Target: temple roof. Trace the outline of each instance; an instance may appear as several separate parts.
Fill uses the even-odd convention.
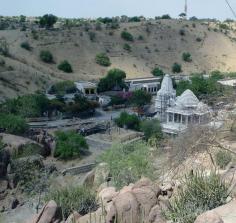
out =
[[[182,107],[187,107],[185,108],[192,107],[197,107],[199,103],[199,101],[198,99],[195,95],[191,90],[188,89],[182,93],[182,95],[177,98],[176,105]]]
[[[161,84],[161,88],[158,92],[158,93],[165,94],[171,94],[175,93],[175,91],[173,87],[172,80],[169,74],[166,74],[163,79]]]

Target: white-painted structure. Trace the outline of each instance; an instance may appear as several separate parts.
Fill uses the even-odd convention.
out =
[[[164,132],[172,134],[178,134],[178,133],[186,130],[189,125],[201,124],[205,124],[209,122],[210,118],[211,111],[209,107],[205,104],[199,101],[198,99],[191,90],[187,90],[180,95],[182,96],[176,97],[176,92],[173,88],[172,81],[169,75],[165,75],[160,90],[158,91],[155,103],[155,107],[157,112],[157,118],[159,118],[162,123],[163,129]]]
[[[142,90],[149,92],[151,94],[156,94],[160,86],[160,82],[161,78],[157,77],[151,77],[149,78],[144,78],[128,79],[125,81],[126,83],[129,87],[129,91]]]

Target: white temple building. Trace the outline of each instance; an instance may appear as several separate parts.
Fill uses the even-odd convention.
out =
[[[189,125],[204,124],[208,123],[210,120],[211,109],[205,104],[199,101],[198,99],[191,90],[187,90],[183,92],[181,96],[176,97],[176,91],[174,90],[171,77],[167,74],[164,78],[162,82],[161,89],[158,91],[155,103],[155,108],[157,112],[157,118],[162,122],[163,131],[170,134],[177,134],[186,130]]]

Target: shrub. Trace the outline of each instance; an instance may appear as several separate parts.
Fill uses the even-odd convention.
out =
[[[89,37],[91,41],[94,41],[96,37],[96,33],[94,32],[89,32],[88,35],[89,33]]]
[[[188,52],[184,52],[182,55],[182,57],[183,61],[187,62],[191,62],[192,61],[191,54]]]
[[[31,47],[29,43],[26,41],[24,42],[22,42],[21,45],[22,48],[27,50],[30,51],[31,51]]]
[[[229,195],[228,188],[229,190],[229,185],[222,181],[220,176],[215,173],[212,173],[208,176],[202,173],[195,173],[191,175],[186,176],[183,183],[184,187],[179,190],[177,196],[172,200],[170,210],[165,212],[166,217],[174,222],[191,223],[195,221],[196,217],[207,210],[211,210],[217,207],[226,203],[226,200]]]
[[[0,128],[5,129],[7,133],[13,134],[20,135],[24,134],[28,129],[28,126],[26,122],[22,117],[11,114],[0,114]]]
[[[80,135],[73,131],[64,132],[60,131],[56,132],[56,147],[54,153],[54,157],[57,157],[65,160],[77,157],[79,157],[87,151],[89,147],[84,137]]]
[[[104,53],[99,53],[101,54],[97,54],[96,57],[96,63],[102,66],[106,66],[106,67],[111,65],[110,58]]]
[[[67,73],[72,73],[73,72],[71,64],[66,60],[63,61],[58,65],[58,69],[63,71]]]
[[[141,123],[141,131],[145,132],[144,133],[145,139],[147,140],[151,138],[152,137],[153,137],[160,141],[163,137],[162,129],[160,123],[161,122],[157,119],[152,119],[154,120],[146,120]]]
[[[185,36],[185,30],[184,29],[180,29],[179,32],[179,33],[181,36]]]
[[[222,169],[223,169],[231,162],[232,158],[232,156],[230,152],[224,151],[220,150],[222,151],[217,152],[216,157],[216,164]]]
[[[117,89],[121,89],[126,88],[126,86],[124,80],[126,78],[126,74],[123,70],[117,69],[113,69],[109,70],[106,76],[106,77],[100,79],[99,83],[98,84],[98,91],[101,92],[112,90],[115,88]]]
[[[49,91],[50,94],[62,95],[63,96],[64,94],[71,93],[75,93],[76,91],[76,86],[73,81],[62,81],[60,82],[59,82],[53,85]]]
[[[220,30],[221,29],[229,30],[230,28],[227,24],[221,23],[219,26]]]
[[[53,56],[51,52],[47,50],[42,50],[40,53],[40,58],[43,62],[48,63],[52,63],[53,61]]]
[[[135,182],[144,176],[153,179],[153,175],[154,170],[153,165],[151,159],[150,151],[148,147],[145,143],[141,142],[135,142],[137,143],[127,144],[128,145],[122,144],[115,144],[100,157],[100,161],[104,162],[108,164],[110,173],[111,175],[112,181],[117,188],[121,188]]]
[[[123,49],[128,51],[129,53],[131,50],[131,46],[129,44],[125,43],[123,47]]]
[[[9,44],[7,42],[5,38],[0,38],[0,54],[4,56],[9,56]]]
[[[174,63],[172,67],[172,72],[175,73],[180,73],[182,70],[182,66],[180,64],[176,63]]]
[[[197,42],[201,42],[203,40],[199,37],[197,37],[196,40]]]
[[[139,35],[138,38],[138,40],[144,40],[144,37],[141,35]]]
[[[54,200],[62,209],[62,211],[64,219],[66,219],[73,211],[77,211],[79,214],[84,215],[91,212],[95,211],[98,206],[96,199],[96,195],[94,191],[94,190],[84,186],[78,186],[74,187],[67,187],[58,189],[54,189],[49,192],[46,197],[46,201]]]
[[[124,31],[121,33],[121,37],[125,40],[128,41],[132,41],[130,42],[134,41],[133,35],[130,33],[126,31]]]
[[[115,123],[120,127],[122,128],[125,127],[129,129],[139,130],[140,125],[140,121],[138,117],[134,114],[129,114],[126,112],[122,112],[119,117],[115,119]]]
[[[155,76],[161,77],[165,75],[164,74],[163,70],[158,67],[156,67],[150,72]]]

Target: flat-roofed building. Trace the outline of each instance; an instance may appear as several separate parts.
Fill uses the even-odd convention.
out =
[[[151,94],[156,94],[160,87],[160,82],[161,78],[157,77],[150,77],[148,78],[142,78],[130,79],[126,79],[125,82],[128,86],[129,87],[129,91],[142,90],[143,90],[150,93]]]

